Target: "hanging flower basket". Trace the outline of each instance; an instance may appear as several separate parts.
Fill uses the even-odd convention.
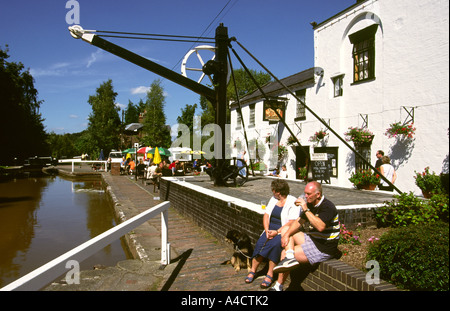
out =
[[[309,140],[311,142],[317,143],[321,141],[326,138],[329,134],[325,131],[324,130],[320,130],[316,132],[315,133],[315,134],[310,137]]]
[[[412,123],[410,124],[402,124],[399,122],[395,122],[397,123],[392,123],[386,131],[384,134],[390,138],[398,138],[409,139],[413,138],[416,129]]]
[[[355,145],[356,146],[363,146],[365,145],[370,146],[374,138],[374,134],[366,128],[353,127],[349,127],[347,132],[343,133],[346,137],[346,141],[352,141]]]

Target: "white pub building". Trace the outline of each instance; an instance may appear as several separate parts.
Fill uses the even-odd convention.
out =
[[[358,146],[357,150],[374,166],[376,150],[382,150],[389,156],[398,176],[394,185],[403,192],[412,191],[418,195],[422,192],[415,184],[414,171],[422,172],[428,165],[431,171],[448,173],[449,165],[449,2],[445,0],[426,0],[418,1],[396,0],[359,0],[352,6],[320,23],[312,23],[314,39],[314,67],[280,80],[302,100],[297,100],[276,81],[263,86],[263,91],[272,99],[276,99],[285,122],[299,140],[303,148],[289,144],[290,134],[281,122],[277,122],[265,99],[258,90],[241,98],[242,114],[248,139],[257,143],[265,149],[257,154],[261,162],[265,163],[267,173],[276,166],[286,165],[289,179],[298,179],[299,168],[305,167],[306,154],[327,153],[328,181],[333,186],[352,187],[349,177],[356,169],[364,166],[349,148],[307,109],[303,106],[302,101],[330,127],[343,138],[350,127],[365,128],[374,134],[372,143],[365,146]],[[244,131],[236,103],[231,103],[231,141],[244,143]],[[390,125],[399,122],[416,128],[413,138],[389,137],[385,134]],[[277,163],[270,160],[270,141],[269,137],[274,138],[287,149],[287,156]],[[328,135],[323,139],[316,141],[309,139],[320,130],[324,130]]]

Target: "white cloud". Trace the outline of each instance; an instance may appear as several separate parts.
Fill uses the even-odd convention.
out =
[[[46,76],[61,76],[67,74],[67,69],[70,65],[70,63],[56,63],[47,68],[48,69],[36,68],[32,68],[31,67],[30,72],[33,77]]]
[[[138,94],[147,94],[147,93],[150,89],[150,87],[142,86],[138,86],[140,87],[132,88],[131,90],[131,94],[135,95]]]
[[[87,62],[86,68],[90,68],[90,66],[101,59],[104,55],[104,54],[103,50],[99,49],[98,48],[95,52],[91,53],[90,57]]]
[[[73,119],[77,119],[78,117],[78,115],[72,114],[71,115],[70,113],[69,118]]]
[[[117,103],[114,104],[122,110],[125,110],[126,108],[126,106],[117,102]]]

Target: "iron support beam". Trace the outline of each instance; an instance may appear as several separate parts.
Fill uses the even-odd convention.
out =
[[[220,135],[215,134],[215,141],[214,145],[215,155],[215,165],[220,173],[226,157],[225,154],[225,142],[226,144],[225,135],[226,133],[225,128],[227,121],[227,86],[228,64],[228,46],[229,42],[228,29],[221,24],[216,29],[216,59],[218,71],[214,76],[215,90],[215,122],[221,128]],[[215,186],[224,186],[224,181],[220,178],[214,178],[214,182]]]
[[[165,67],[160,65],[130,51],[112,43],[96,35],[91,35],[87,41],[83,36],[83,39],[93,45],[130,62],[141,67],[159,75],[188,89],[198,94],[205,96],[209,101],[214,102],[216,97],[215,91],[207,87],[181,75]]]

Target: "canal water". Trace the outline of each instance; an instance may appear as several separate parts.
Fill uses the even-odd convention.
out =
[[[101,180],[69,181],[57,176],[49,177],[22,178],[4,182],[0,182],[0,288],[23,276],[44,264],[116,225],[113,209],[105,191],[105,187]],[[129,258],[125,246],[121,240],[117,240],[89,258],[80,263],[81,270],[90,270],[97,264],[108,266],[113,266],[119,261]]]

